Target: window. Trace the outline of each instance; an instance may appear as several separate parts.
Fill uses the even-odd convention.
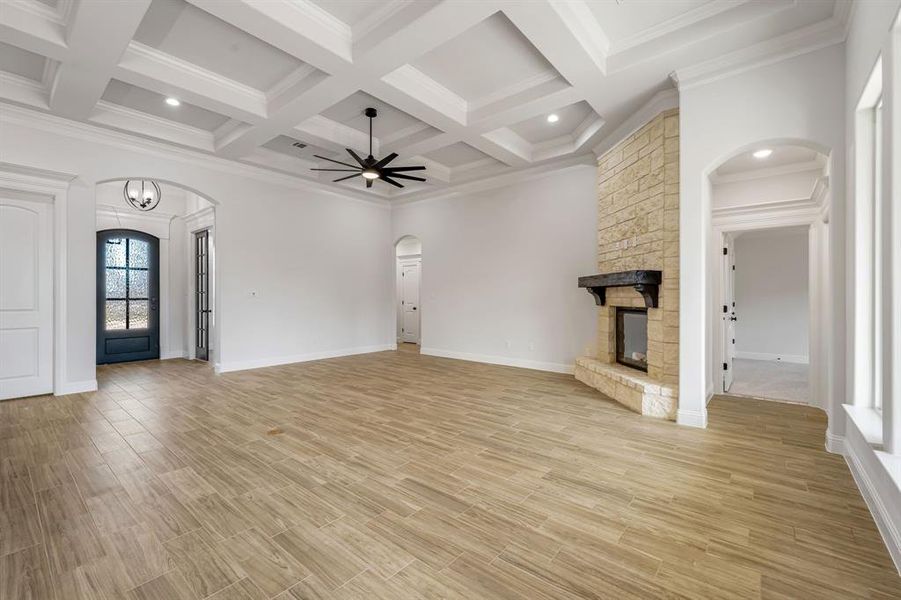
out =
[[[873,239],[874,291],[873,301],[874,329],[873,341],[874,383],[873,407],[881,412],[882,406],[882,351],[883,333],[882,320],[883,296],[882,273],[883,269],[882,250],[882,180],[883,138],[882,123],[883,101],[881,95],[871,110],[873,131],[871,153],[873,158],[872,171],[872,192],[873,212],[874,218]]]
[[[149,246],[146,241],[128,238],[114,238],[106,241],[105,269],[106,275],[105,329],[109,331],[113,330],[144,329],[148,327],[149,313]]]

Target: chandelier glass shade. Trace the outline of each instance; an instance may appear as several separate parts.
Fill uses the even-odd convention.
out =
[[[159,185],[153,180],[127,180],[125,184],[123,191],[124,196],[127,202],[136,209],[142,211],[150,211],[157,207],[161,199],[161,190]]]

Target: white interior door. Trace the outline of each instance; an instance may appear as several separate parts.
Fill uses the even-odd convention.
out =
[[[420,316],[419,303],[420,281],[420,263],[406,265],[402,266],[403,292],[402,304],[403,314],[402,341],[407,342],[420,343]]]
[[[736,335],[735,290],[735,262],[734,241],[731,235],[725,235],[724,239],[723,272],[724,301],[722,317],[724,322],[723,329],[724,337],[723,341],[724,355],[723,378],[723,392],[728,392],[733,382],[734,374],[735,340]]]
[[[52,273],[52,204],[45,202],[0,198],[0,399],[4,399],[53,393]]]

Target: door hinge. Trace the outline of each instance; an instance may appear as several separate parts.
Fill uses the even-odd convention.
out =
[[[732,342],[732,344],[735,344],[735,340],[733,337]]]
[[[728,253],[728,249],[729,248],[725,247],[723,249],[723,255],[727,255]]]
[[[728,370],[728,363],[724,362],[723,365],[723,370]]]
[[[728,308],[727,305],[723,305],[723,313],[727,313],[728,312]]]

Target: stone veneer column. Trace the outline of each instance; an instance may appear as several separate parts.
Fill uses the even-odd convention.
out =
[[[648,310],[648,375],[616,365],[616,372],[610,371],[609,377],[636,379],[646,395],[660,392],[659,383],[669,391],[678,390],[679,364],[679,119],[677,108],[659,114],[600,158],[598,164],[598,273],[645,269],[663,271],[658,308]],[[606,306],[599,307],[597,363],[615,364],[615,306],[642,307],[645,302],[633,288],[609,288]],[[607,378],[602,367],[591,378]],[[670,417],[676,416],[672,406]],[[618,389],[604,386],[605,390]]]

